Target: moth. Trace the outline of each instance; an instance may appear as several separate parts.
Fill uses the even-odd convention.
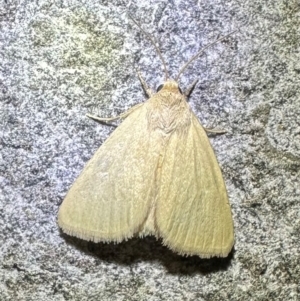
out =
[[[226,189],[221,171],[205,130],[200,123],[187,102],[187,98],[195,84],[183,94],[178,84],[179,77],[191,62],[200,56],[208,47],[225,38],[224,37],[208,45],[194,56],[183,66],[175,80],[169,78],[165,62],[154,40],[140,27],[143,33],[149,37],[164,65],[165,81],[154,93],[140,76],[141,83],[149,98],[146,102],[136,105],[124,114],[114,118],[100,118],[88,115],[95,120],[108,122],[119,118],[124,120],[91,158],[67,194],[58,212],[58,224],[64,232],[72,236],[95,242],[120,242],[136,235],[141,236],[152,235],[162,239],[163,244],[181,255],[197,255],[202,258],[227,257],[234,245],[234,234],[232,217]]]

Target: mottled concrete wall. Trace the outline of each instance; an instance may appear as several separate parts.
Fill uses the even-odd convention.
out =
[[[253,1],[111,1],[18,1],[6,0],[0,4],[0,261],[0,300],[219,300],[299,300],[300,259],[299,254],[300,208],[299,202],[300,152],[299,98],[300,72],[300,6],[297,0]],[[171,74],[175,75],[183,64],[200,48],[235,29],[240,30],[224,41],[212,47],[186,71],[181,80],[183,90],[197,77],[199,82],[190,99],[190,104],[204,126],[216,125],[227,130],[226,134],[210,138],[221,166],[228,190],[234,219],[236,243],[233,253],[226,259],[201,260],[195,257],[184,258],[171,252],[153,238],[133,239],[118,245],[90,243],[63,235],[56,224],[57,210],[70,186],[82,169],[84,165],[113,129],[89,120],[84,114],[92,112],[101,116],[115,116],[145,99],[134,68],[138,68],[153,89],[164,81],[161,63],[149,41],[127,17],[127,10],[158,40]]]

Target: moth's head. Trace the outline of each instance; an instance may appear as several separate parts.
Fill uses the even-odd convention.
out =
[[[178,93],[182,94],[182,92],[178,84],[175,80],[167,80],[157,88],[157,92],[162,91],[170,92],[174,93]]]

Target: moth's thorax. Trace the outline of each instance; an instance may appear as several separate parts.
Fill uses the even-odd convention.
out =
[[[169,134],[175,131],[182,133],[184,133],[186,128],[190,125],[191,119],[191,112],[188,104],[185,97],[180,90],[177,82],[173,80],[167,80],[163,85],[163,86],[154,96],[149,99],[148,104],[148,122],[149,128],[153,130],[156,129],[162,130],[165,134]]]

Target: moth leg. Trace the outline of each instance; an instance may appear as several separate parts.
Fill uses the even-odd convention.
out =
[[[184,93],[184,95],[188,98],[194,89],[196,84],[197,84],[198,80],[199,79],[194,80],[193,82],[189,87]]]
[[[153,90],[152,92],[152,89],[148,87],[147,83],[145,81],[142,77],[139,71],[137,71],[138,76],[143,88],[143,89],[149,98],[153,96],[155,94]]]
[[[214,125],[215,121],[215,117],[213,123],[212,121],[212,126],[207,127],[203,127],[206,132],[209,133],[219,134],[223,134],[227,132],[226,130],[218,129],[217,130],[215,126]]]
[[[213,128],[209,128],[203,127],[204,129],[207,133],[222,134],[227,133],[227,131],[225,130],[217,129]]]
[[[86,114],[86,116],[94,120],[102,122],[106,122],[113,121],[119,119],[123,119],[130,115],[130,114],[138,108],[142,106],[145,103],[142,103],[138,104],[129,109],[125,112],[115,117],[104,118],[100,118],[100,117],[89,114]]]

